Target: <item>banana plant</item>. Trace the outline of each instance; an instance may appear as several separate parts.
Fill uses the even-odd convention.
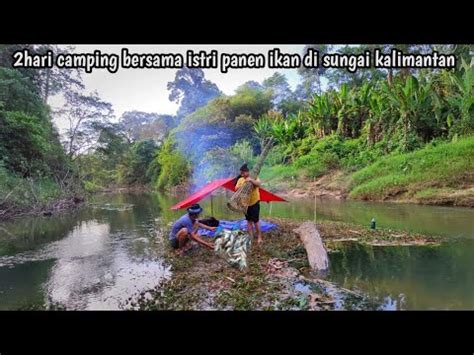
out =
[[[315,95],[310,103],[310,107],[308,111],[308,115],[310,119],[313,128],[316,135],[322,137],[326,135],[326,133],[330,131],[331,123],[333,117],[332,110],[328,93],[323,93],[320,95]]]
[[[430,98],[431,84],[429,83],[420,85],[419,81],[413,76],[411,75],[406,78],[405,82],[399,81],[386,91],[389,100],[392,106],[395,115],[399,114],[399,118],[398,123],[401,127],[403,132],[403,147],[405,151],[409,150],[409,146],[408,137],[409,133],[412,128],[416,129],[418,124],[432,113],[432,106],[430,102]]]
[[[342,84],[339,92],[334,94],[335,110],[335,115],[337,118],[337,132],[342,135],[344,132],[345,124],[347,120],[347,116],[349,108],[348,109],[349,103],[349,93],[348,88],[346,83]]]
[[[455,90],[451,90],[447,100],[449,104],[457,108],[460,113],[460,119],[464,125],[466,131],[474,128],[474,117],[473,113],[474,101],[474,69],[463,60],[461,65],[462,69],[462,74],[460,75],[451,74],[450,77],[451,82],[454,86]],[[448,127],[452,125],[455,117],[451,114],[447,118]],[[460,133],[466,133],[465,131]]]
[[[386,123],[388,115],[389,109],[386,98],[382,93],[378,92],[372,92],[367,98],[368,104],[368,108],[367,117],[365,123],[367,134],[367,139],[369,144],[374,144],[376,141],[376,132],[382,129]]]
[[[271,118],[268,114],[264,114],[266,115],[263,115],[255,122],[253,127],[257,137],[262,141],[272,136],[272,125]]]

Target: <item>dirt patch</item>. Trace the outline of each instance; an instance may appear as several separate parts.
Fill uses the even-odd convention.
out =
[[[350,180],[350,175],[339,170],[335,170],[317,179],[309,180],[305,179],[299,180],[295,180],[292,184],[292,186],[279,186],[277,193],[287,197],[297,198],[322,197],[342,200],[347,198],[348,194],[348,188]]]
[[[429,189],[416,194],[413,198],[417,203],[435,205],[451,206],[468,207],[474,207],[474,186],[470,185],[472,186],[467,186],[462,189],[438,188]]]

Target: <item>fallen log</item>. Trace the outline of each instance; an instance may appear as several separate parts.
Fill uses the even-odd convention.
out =
[[[300,227],[296,228],[295,231],[299,236],[305,247],[309,263],[311,267],[314,271],[323,272],[327,270],[329,266],[329,262],[327,252],[325,248],[316,225],[315,223],[308,221],[301,224]]]

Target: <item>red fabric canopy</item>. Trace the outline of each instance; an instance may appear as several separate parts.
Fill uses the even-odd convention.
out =
[[[218,188],[223,187],[234,192],[235,190],[233,182],[234,178],[229,178],[225,179],[218,179],[213,181],[196,192],[189,196],[184,200],[178,203],[171,207],[172,210],[174,210],[186,208],[198,202]],[[286,202],[286,200],[261,188],[260,189],[260,201],[267,202]]]

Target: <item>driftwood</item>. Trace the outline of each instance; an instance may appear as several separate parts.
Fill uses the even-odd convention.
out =
[[[250,198],[254,186],[250,181],[246,181],[232,196],[230,200],[227,204],[228,208],[233,211],[246,213],[248,206],[248,202]],[[265,144],[257,162],[254,167],[250,173],[250,177],[255,179],[259,174],[262,167],[265,159],[273,146],[273,140],[269,139]]]
[[[306,250],[309,263],[312,269],[316,271],[325,271],[328,269],[329,265],[328,255],[323,243],[316,225],[314,222],[307,221],[301,224],[294,232],[298,233],[300,238],[303,243]]]

